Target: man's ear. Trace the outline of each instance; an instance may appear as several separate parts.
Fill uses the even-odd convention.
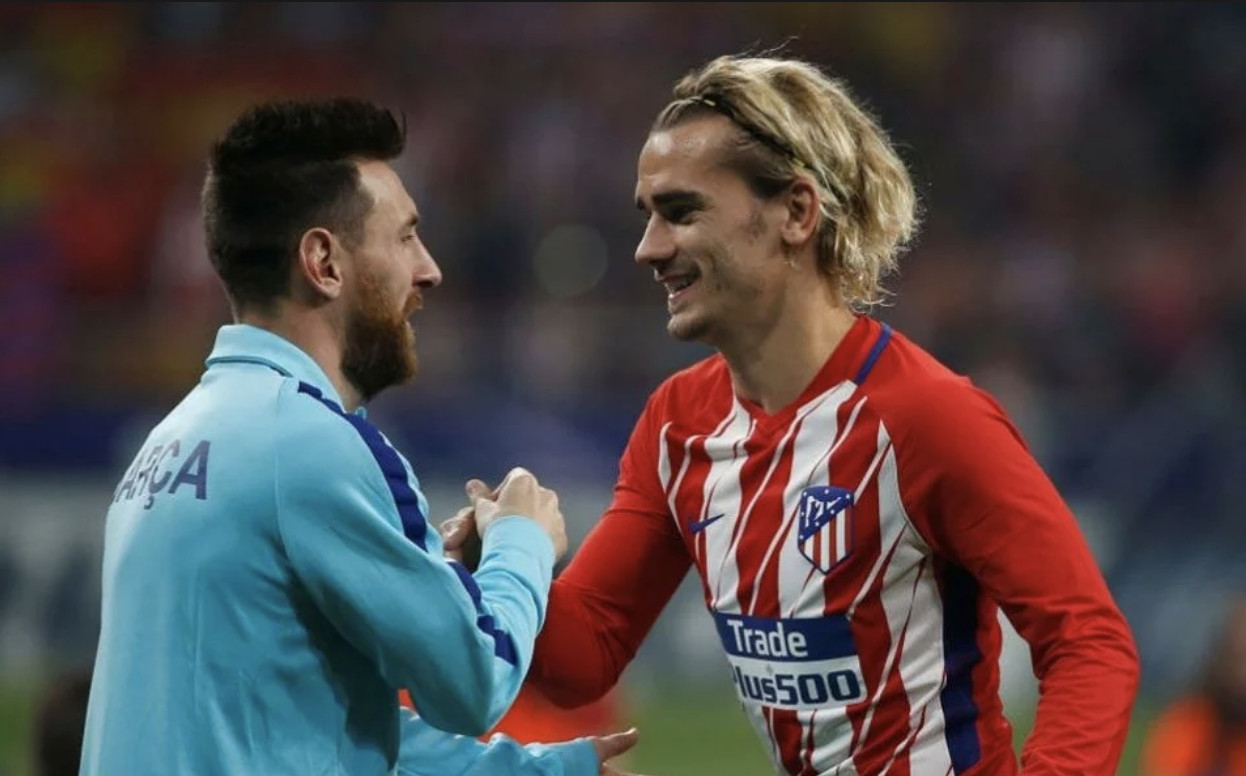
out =
[[[314,296],[326,299],[335,299],[341,293],[343,280],[342,271],[343,251],[341,245],[330,231],[321,227],[316,227],[305,231],[299,242],[297,269],[303,283]]]
[[[784,195],[785,217],[780,230],[780,235],[784,243],[792,248],[802,246],[816,237],[821,217],[818,194],[813,182],[808,177],[798,176]]]

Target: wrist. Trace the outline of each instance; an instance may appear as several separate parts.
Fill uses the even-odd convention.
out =
[[[552,564],[554,560],[556,551],[553,541],[541,526],[527,516],[515,514],[501,516],[491,522],[484,532],[482,538],[482,557],[492,548],[502,545],[517,545],[537,552],[540,557]]]

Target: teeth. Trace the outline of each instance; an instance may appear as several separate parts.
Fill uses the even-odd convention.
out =
[[[684,276],[668,280],[663,283],[668,293],[673,294],[677,293],[688,287],[694,282],[696,278],[692,276]]]

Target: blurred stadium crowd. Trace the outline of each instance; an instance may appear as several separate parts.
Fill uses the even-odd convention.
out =
[[[197,380],[216,328],[229,317],[202,247],[197,200],[207,143],[244,104],[266,96],[344,93],[372,97],[406,111],[410,146],[401,169],[423,212],[423,235],[447,276],[417,321],[424,371],[416,388],[381,397],[374,413],[431,483],[497,475],[521,461],[554,483],[607,497],[617,455],[647,394],[668,373],[702,354],[665,336],[662,290],[630,261],[642,227],[631,200],[636,152],[676,77],[707,57],[782,43],[845,78],[901,144],[923,195],[926,225],[893,284],[895,300],[877,313],[1000,397],[1078,513],[1138,638],[1147,693],[1165,695],[1193,676],[1226,596],[1246,585],[1246,235],[1246,6],[1239,4],[535,4],[211,3],[0,4],[0,466],[0,535],[39,513],[32,486],[53,492],[83,478],[103,484],[82,505],[81,530],[95,532],[114,479],[136,449],[133,434]],[[0,542],[0,628],[22,585],[20,544]],[[93,599],[71,615],[49,604],[50,632],[90,635]],[[567,513],[583,529],[597,515]]]

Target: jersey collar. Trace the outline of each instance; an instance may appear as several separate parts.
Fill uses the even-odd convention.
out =
[[[250,363],[266,366],[288,377],[313,386],[319,390],[324,397],[342,407],[342,399],[321,367],[303,350],[288,340],[268,330],[247,324],[228,324],[219,328],[213,349],[205,363],[210,370],[216,364],[233,363]],[[356,414],[363,414],[362,407]]]

